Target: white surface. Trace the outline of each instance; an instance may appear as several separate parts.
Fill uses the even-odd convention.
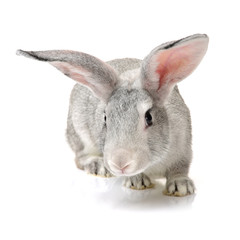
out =
[[[240,107],[239,86],[239,57],[240,49],[239,22],[240,22],[238,1],[163,1],[104,1],[23,1],[2,1],[0,8],[1,39],[0,124],[0,239],[145,239],[240,239],[239,228],[240,201],[239,186],[240,155],[239,150],[239,111]],[[76,169],[73,159],[74,155],[68,147],[64,137],[69,95],[74,83],[46,63],[42,63],[16,56],[15,51],[20,48],[27,50],[70,49],[89,53],[103,60],[124,57],[133,57],[142,58],[152,49],[161,43],[190,35],[196,33],[207,33],[210,38],[209,50],[198,69],[187,79],[179,85],[182,94],[192,113],[194,158],[190,173],[197,187],[197,195],[184,198],[171,198],[162,195],[163,183],[158,183],[155,189],[144,191],[132,191],[122,188],[120,179],[98,179],[87,175]]]

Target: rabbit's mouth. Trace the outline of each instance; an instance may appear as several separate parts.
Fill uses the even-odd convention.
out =
[[[111,164],[113,163],[110,163],[110,164],[109,169],[111,173],[115,176],[132,176],[142,173],[145,169],[132,170],[131,164],[127,165],[126,166],[121,168],[117,166]]]
[[[114,154],[107,154],[107,156],[105,156],[105,165],[112,174],[116,176],[133,176],[137,174],[141,173],[147,168],[148,164],[147,158],[140,158],[138,154],[135,152],[121,149],[116,151],[115,150]]]

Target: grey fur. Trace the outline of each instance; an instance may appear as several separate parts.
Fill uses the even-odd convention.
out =
[[[160,65],[155,61],[161,56],[161,52],[190,43],[194,45],[195,40],[200,41],[197,54],[201,56],[194,66],[198,64],[206,51],[208,39],[206,35],[197,34],[186,38],[161,45],[153,50],[143,61],[136,59],[117,59],[104,63],[98,59],[87,54],[70,51],[56,51],[28,52],[20,50],[16,53],[35,59],[49,62],[67,75],[79,82],[74,87],[71,94],[66,135],[69,143],[76,156],[75,161],[78,167],[89,173],[106,177],[126,175],[125,186],[138,189],[142,189],[152,186],[150,178],[166,177],[167,181],[165,193],[168,195],[181,196],[194,193],[194,184],[188,176],[189,167],[192,159],[191,140],[191,121],[189,111],[182,98],[176,85],[178,79],[172,83],[170,78],[163,88],[158,87],[164,76],[156,75],[158,68],[153,67]],[[153,122],[152,126],[147,127],[144,119],[146,111],[150,111]]]

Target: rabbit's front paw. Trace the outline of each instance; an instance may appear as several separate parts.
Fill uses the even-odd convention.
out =
[[[154,186],[151,181],[149,177],[142,173],[135,176],[125,178],[123,185],[126,187],[137,190],[141,190],[149,188],[152,188]]]
[[[113,177],[113,176],[105,167],[102,158],[93,158],[93,159],[83,166],[84,171],[85,171],[89,174],[90,174],[102,177]]]
[[[177,176],[179,177],[172,178],[168,180],[166,184],[166,188],[163,193],[166,195],[171,196],[175,196],[180,197],[192,194],[194,193],[195,189],[193,181],[189,178],[185,176]]]

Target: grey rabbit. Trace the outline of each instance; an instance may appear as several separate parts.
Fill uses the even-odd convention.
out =
[[[166,181],[165,194],[173,196],[183,196],[194,193],[195,189],[194,183],[188,176],[189,169],[192,158],[191,139],[191,122],[189,110],[185,104],[176,84],[191,74],[201,61],[207,50],[209,38],[204,34],[196,34],[185,38],[160,45],[151,51],[143,61],[131,58],[116,59],[106,63],[90,55],[81,52],[61,50],[45,51],[28,51],[18,50],[16,54],[42,61],[48,62],[69,77],[77,81],[71,93],[66,135],[69,143],[76,155],[75,160],[77,167],[91,174],[105,177],[124,176],[124,186],[135,189],[145,189],[153,186],[151,179],[165,177]]]

